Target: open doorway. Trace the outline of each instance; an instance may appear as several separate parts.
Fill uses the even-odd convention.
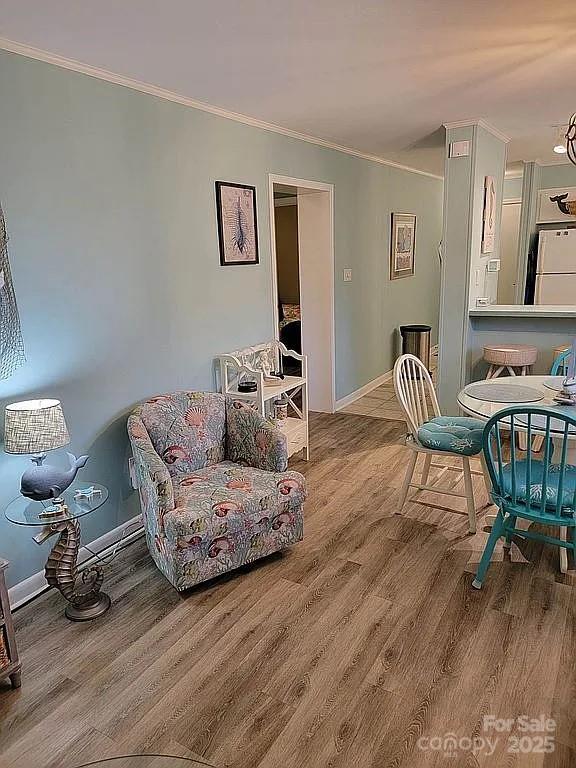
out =
[[[335,394],[334,369],[334,265],[333,242],[333,186],[327,184],[271,175],[269,183],[272,261],[272,298],[276,336],[289,348],[308,356],[308,394],[310,411],[334,412]]]
[[[289,349],[302,354],[301,312],[300,291],[297,195],[294,190],[276,184],[273,191],[276,256],[276,269],[278,301],[278,326],[279,340]],[[301,364],[293,358],[285,358],[284,373],[297,376],[301,376]]]

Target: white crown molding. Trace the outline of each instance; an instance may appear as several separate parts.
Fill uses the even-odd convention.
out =
[[[524,166],[528,165],[533,164],[538,167],[542,168],[549,167],[568,166],[573,165],[568,159],[564,159],[560,158],[559,160],[553,160],[543,161],[538,159],[532,160],[522,160]]]
[[[511,139],[507,135],[500,131],[482,118],[478,118],[476,119],[471,119],[444,123],[443,125],[446,130],[467,127],[477,126],[482,128],[496,137],[505,143],[509,143]]]
[[[545,162],[541,161],[537,163],[541,167],[549,167],[568,166],[572,166],[574,167],[570,160],[565,160],[559,159],[558,161],[550,160]]]
[[[519,179],[523,178],[523,170],[515,170],[505,171],[505,179]]]
[[[217,116],[320,146],[373,162],[431,178],[443,180],[442,176],[391,161],[384,158],[331,142],[327,140],[305,134],[271,123],[195,100],[157,86],[143,82],[74,60],[5,38],[0,37],[0,49],[47,63],[121,86],[185,106],[213,114]]]

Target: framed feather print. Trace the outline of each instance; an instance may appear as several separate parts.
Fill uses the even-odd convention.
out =
[[[484,198],[483,221],[481,250],[482,254],[494,252],[495,242],[496,216],[496,200],[495,177],[491,176],[486,176],[484,186]]]
[[[415,271],[414,261],[415,253],[416,215],[403,213],[392,213],[391,230],[390,271],[390,279],[392,280],[414,275]]]
[[[216,195],[220,257],[220,265],[259,264],[256,204],[256,188],[252,186],[216,181]]]

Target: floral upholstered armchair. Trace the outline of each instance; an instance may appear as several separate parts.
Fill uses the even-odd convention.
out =
[[[303,538],[303,506],[306,495],[305,479],[301,474],[287,470],[287,450],[285,435],[246,404],[217,393],[179,392],[155,397],[137,407],[128,419],[128,431],[134,456],[148,548],[159,569],[179,591],[282,549]]]

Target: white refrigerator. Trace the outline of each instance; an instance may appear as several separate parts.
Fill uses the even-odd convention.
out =
[[[538,254],[534,300],[534,304],[545,305],[576,305],[576,229],[562,229],[560,230],[541,230],[539,235]]]

